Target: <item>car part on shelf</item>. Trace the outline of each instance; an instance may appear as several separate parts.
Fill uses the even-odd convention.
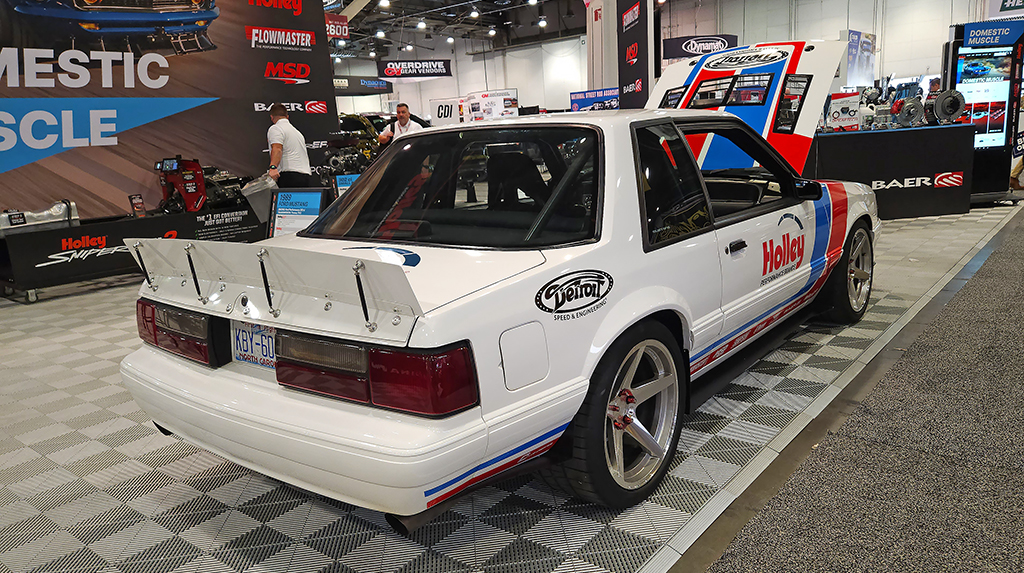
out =
[[[12,234],[28,231],[37,231],[79,226],[79,218],[77,207],[74,201],[62,200],[53,204],[50,208],[39,211],[27,211],[7,210],[0,214],[0,238]]]
[[[918,97],[912,97],[901,100],[897,100],[892,107],[892,111],[895,117],[897,124],[903,127],[911,127],[924,121],[925,117],[925,109],[924,105]]]
[[[925,103],[926,111],[929,123],[937,123],[946,124],[955,122],[965,113],[966,107],[966,103],[964,95],[955,89],[951,89],[929,96]]]

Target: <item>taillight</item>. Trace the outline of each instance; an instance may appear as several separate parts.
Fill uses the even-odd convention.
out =
[[[366,365],[366,351],[362,347],[334,342],[328,340],[278,331],[275,342],[277,380],[280,384],[329,396],[365,403],[369,402],[369,389]]]
[[[431,351],[398,350],[366,347],[329,339],[279,331],[276,340],[278,382],[283,385],[336,398],[371,404],[379,407],[427,416],[444,416],[477,404],[478,396],[475,369],[469,347],[465,345]]]
[[[211,366],[219,366],[227,362],[224,352],[218,352],[214,340],[214,333],[219,330],[209,316],[163,305],[159,305],[144,299],[138,299],[137,304],[137,321],[140,338],[150,344],[198,362]]]

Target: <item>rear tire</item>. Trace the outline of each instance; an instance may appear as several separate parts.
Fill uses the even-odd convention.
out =
[[[849,324],[857,322],[864,316],[870,297],[873,280],[873,248],[868,227],[863,221],[857,221],[851,230],[839,262],[833,269],[820,295],[829,308],[822,316],[825,320],[836,323]]]
[[[646,321],[631,327],[613,343],[599,363],[591,380],[590,389],[566,436],[571,442],[571,458],[541,473],[546,482],[577,497],[616,509],[632,506],[649,497],[662,481],[676,449],[688,392],[689,370],[675,338],[666,326],[654,321]]]

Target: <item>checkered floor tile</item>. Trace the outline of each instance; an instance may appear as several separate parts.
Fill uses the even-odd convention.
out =
[[[528,476],[507,480],[467,497],[408,538],[393,534],[380,514],[307,493],[244,468],[157,431],[119,382],[118,361],[140,345],[133,317],[138,278],[120,278],[46,290],[36,305],[0,298],[0,573],[85,572],[123,573],[250,572],[341,572],[633,573],[691,521],[691,517],[853,363],[943,275],[1014,211],[1009,206],[975,210],[967,215],[887,222],[877,250],[876,288],[865,319],[851,329],[807,323],[685,419],[678,450],[663,484],[648,501],[619,513],[571,498]],[[907,269],[918,270],[932,282],[910,280]]]

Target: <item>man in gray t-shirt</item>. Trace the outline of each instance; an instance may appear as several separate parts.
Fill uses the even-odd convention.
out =
[[[287,110],[283,104],[275,103],[270,109],[272,125],[268,130],[267,137],[270,148],[270,160],[269,175],[277,181],[278,187],[283,188],[310,187],[315,186],[312,180],[310,166],[305,144],[305,137],[289,122]]]

